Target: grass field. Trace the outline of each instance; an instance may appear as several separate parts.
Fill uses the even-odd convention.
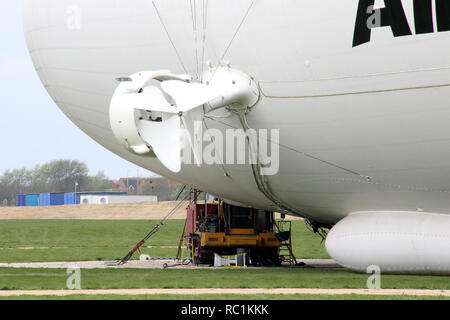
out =
[[[140,240],[141,240],[158,221],[96,220],[2,220],[0,224],[0,262],[32,262],[65,261],[112,260],[122,258]],[[160,248],[162,247],[177,247],[184,224],[184,220],[169,220],[163,228],[145,244],[153,248],[143,248],[142,252],[157,257],[176,257],[177,248]],[[293,235],[294,253],[297,258],[329,258],[319,236],[307,230],[303,221],[293,221]],[[133,258],[137,259],[140,255],[136,254]]]
[[[314,269],[292,268],[267,268],[263,269],[127,269],[82,269],[81,274],[81,289],[131,289],[154,288],[271,288],[366,288],[367,274],[358,274],[342,269]],[[66,282],[68,275],[65,269],[50,269],[0,268],[0,290],[54,290],[66,288]],[[450,282],[448,277],[430,276],[383,275],[381,286],[385,289],[450,289]]]
[[[65,261],[109,260],[122,258],[158,221],[64,220],[2,220],[0,224],[0,262],[32,262]],[[263,269],[82,269],[81,274],[81,285],[83,289],[183,288],[365,288],[368,275],[355,273],[342,269],[274,268]],[[65,269],[48,269],[0,268],[0,290],[36,290],[65,289],[68,275]],[[398,296],[314,295],[219,295],[215,296],[157,295],[128,296],[124,295],[100,295],[95,296],[41,297],[8,297],[8,299],[192,299],[196,298],[205,299],[338,299],[416,299],[420,297]],[[146,245],[153,248],[144,248],[142,252],[154,256],[174,257],[185,220],[169,220],[160,232],[150,239]],[[297,258],[329,258],[320,237],[307,230],[302,221],[293,221],[293,234],[294,252]],[[399,289],[450,289],[450,278],[437,276],[410,276],[382,275],[382,288]],[[443,297],[426,297],[426,299],[439,299]],[[134,258],[139,258],[137,253]]]

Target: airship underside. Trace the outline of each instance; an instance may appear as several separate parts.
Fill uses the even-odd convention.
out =
[[[367,259],[358,265],[359,250],[381,253],[386,239],[366,239],[370,245],[352,251],[352,245],[360,240],[347,233],[357,227],[370,232],[387,228],[402,235],[404,223],[410,223],[424,234],[438,234],[445,245],[450,246],[450,181],[450,110],[448,100],[450,93],[450,11],[446,1],[391,1],[378,8],[374,0],[348,1],[244,0],[210,1],[143,0],[123,1],[99,0],[26,0],[24,4],[24,29],[31,57],[44,86],[60,109],[82,130],[105,148],[142,167],[238,204],[304,217],[317,226],[343,226],[331,231],[327,244],[330,254],[344,265],[359,270],[378,261],[382,268],[401,272],[407,268],[450,270],[448,259],[441,260],[437,253],[422,264],[390,253],[386,267],[382,259]],[[409,245],[411,256],[435,249],[435,242],[429,241],[418,247],[401,238],[397,251]],[[241,130],[245,137],[243,150],[237,141]],[[191,155],[180,159],[180,150]],[[444,223],[449,228],[436,228]]]

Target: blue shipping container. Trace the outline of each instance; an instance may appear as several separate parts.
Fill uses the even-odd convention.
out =
[[[60,205],[64,205],[64,193],[51,193],[50,196],[50,204],[51,206]]]
[[[39,200],[40,206],[49,206],[50,204],[50,193],[41,193],[39,197]]]
[[[25,197],[25,206],[39,206],[39,195],[37,194],[27,194]]]
[[[75,204],[75,198],[74,193],[65,193],[64,196],[64,204],[66,205]]]
[[[17,194],[16,197],[16,206],[25,206],[25,202],[26,196],[25,194]]]

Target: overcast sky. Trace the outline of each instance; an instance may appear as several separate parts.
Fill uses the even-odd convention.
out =
[[[127,176],[149,176],[153,175],[150,171],[140,168],[120,158],[102,147],[81,131],[63,114],[52,100],[41,83],[32,65],[26,46],[23,33],[21,10],[21,0],[0,0],[0,138],[0,176],[8,169],[24,167],[30,168],[54,159],[75,159],[85,162],[93,175],[102,169],[109,178],[117,178]]]

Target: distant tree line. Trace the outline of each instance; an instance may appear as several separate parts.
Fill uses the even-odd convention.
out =
[[[89,170],[85,163],[75,160],[54,160],[35,167],[31,169],[25,167],[19,169],[7,170],[0,177],[0,205],[16,205],[16,195],[24,193],[29,194],[33,194],[53,192],[74,192],[76,182],[77,184],[76,190],[80,192],[95,191],[111,191],[111,181],[101,170],[95,175],[89,175]],[[166,201],[175,200],[179,193],[178,200],[185,199],[189,193],[190,187],[186,186],[183,190],[184,185],[179,183],[167,183],[166,179],[150,178],[143,178],[144,182],[133,191],[128,190],[128,194],[141,195],[157,195],[159,201]],[[204,194],[200,194],[199,200],[204,199]]]
[[[14,205],[16,200],[16,194],[23,193],[71,192],[74,192],[76,182],[77,184],[77,191],[108,191],[110,188],[110,182],[103,172],[99,171],[96,175],[90,177],[89,171],[85,163],[75,160],[56,160],[36,166],[32,169],[23,168],[19,169],[7,170],[0,178],[0,205]]]

